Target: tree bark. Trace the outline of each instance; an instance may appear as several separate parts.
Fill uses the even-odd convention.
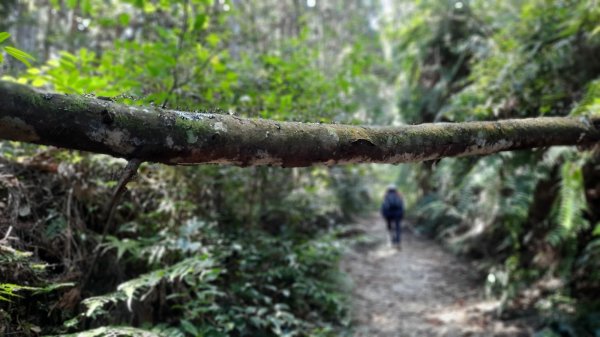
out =
[[[107,154],[118,157],[170,164],[189,164],[212,163],[246,166],[255,165],[271,165],[289,167],[309,166],[314,164],[371,163],[397,163],[429,160],[451,156],[482,155],[501,151],[560,145],[589,145],[600,141],[600,117],[551,117],[487,122],[439,123],[394,127],[361,126],[288,122],[242,118],[228,115],[186,112],[149,107],[128,106],[96,98],[69,95],[42,93],[23,85],[0,81],[0,139],[14,140]]]

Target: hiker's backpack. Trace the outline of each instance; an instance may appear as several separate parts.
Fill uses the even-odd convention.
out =
[[[384,209],[388,211],[389,212],[402,212],[403,210],[403,204],[402,200],[398,194],[394,193],[389,193],[386,197]]]

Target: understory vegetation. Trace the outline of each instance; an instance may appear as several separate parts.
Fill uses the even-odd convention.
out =
[[[444,242],[454,251],[480,260],[487,292],[502,299],[501,314],[507,317],[537,315],[541,336],[597,336],[600,328],[600,276],[598,272],[600,252],[599,183],[599,148],[581,149],[559,147],[497,154],[479,158],[449,159],[417,165],[411,170],[416,183],[406,187],[420,191],[414,214],[419,230]],[[600,8],[595,1],[481,1],[447,10],[432,10],[431,4],[423,3],[414,10],[418,13],[401,33],[400,41],[410,41],[403,45],[407,70],[411,69],[411,75],[402,84],[403,92],[400,101],[407,111],[407,121],[421,122],[485,120],[542,116],[593,115],[599,113],[600,37]]]
[[[376,209],[382,186],[393,181],[403,190],[414,231],[440,240],[453,252],[475,259],[488,296],[501,299],[500,317],[529,317],[540,336],[600,336],[600,154],[597,148],[547,148],[389,167],[353,166],[298,168],[202,166],[176,167],[144,163],[117,205],[113,221],[107,221],[114,190],[127,163],[122,159],[3,140],[0,144],[0,336],[64,335],[97,336],[345,336],[351,332],[347,281],[337,265],[351,234],[344,225]],[[596,0],[422,1],[268,0],[7,0],[0,2],[0,78],[46,90],[75,95],[90,95],[123,103],[292,121],[390,125],[552,116],[600,114],[600,6]]]
[[[3,141],[0,145],[0,292],[0,335],[23,336],[75,334],[79,336],[131,335],[192,336],[339,336],[349,325],[343,276],[336,269],[342,249],[339,225],[371,206],[365,178],[368,167],[285,169],[267,167],[245,168],[211,166],[178,167],[144,164],[117,207],[113,221],[107,222],[112,195],[126,163],[121,159]],[[352,88],[363,86],[362,67],[349,68],[358,61],[355,50],[332,66],[315,64],[315,56],[331,62],[333,55],[321,54],[309,34],[304,17],[277,2],[234,5],[224,1],[187,0],[183,1],[11,1],[0,3],[0,30],[8,30],[5,41],[25,50],[33,64],[22,65],[19,59],[5,58],[5,78],[64,93],[103,96],[128,104],[148,104],[193,111],[210,107],[212,112],[286,120],[351,122],[361,102],[350,95]],[[262,28],[289,17],[278,38]],[[362,19],[356,13],[340,24],[345,26]],[[356,42],[349,35],[336,49]],[[269,14],[272,5],[280,9]]]
[[[244,213],[244,203],[236,198],[250,198],[253,191],[238,186],[235,198],[227,192],[233,187],[224,186],[218,191],[213,185],[231,183],[210,179],[220,173],[228,176],[241,175],[240,169],[214,167],[179,169],[148,165],[143,167],[125,202],[119,206],[116,226],[102,239],[104,220],[102,214],[111,197],[112,175],[123,167],[122,162],[102,156],[87,156],[78,160],[73,156],[60,158],[38,150],[37,162],[16,163],[3,160],[3,223],[11,222],[10,231],[2,243],[2,318],[3,333],[55,334],[86,330],[88,336],[107,335],[110,329],[116,334],[139,335],[150,332],[172,336],[291,335],[329,336],[347,323],[344,298],[338,287],[343,280],[335,270],[341,247],[329,223],[316,227],[320,222],[340,218],[333,201],[310,190],[311,182],[306,180],[296,187],[288,184],[293,193],[274,184],[254,186],[265,193],[286,194],[280,201],[270,200],[269,206],[293,211],[277,213],[270,209],[268,214],[280,214],[279,218],[265,219],[263,211],[261,220]],[[242,216],[241,219],[220,219],[220,215]],[[259,174],[268,174],[273,169],[257,168]],[[312,180],[320,185],[329,175]],[[221,206],[214,205],[215,200],[222,200]],[[209,198],[205,193],[220,193]],[[21,151],[12,147],[12,153]]]

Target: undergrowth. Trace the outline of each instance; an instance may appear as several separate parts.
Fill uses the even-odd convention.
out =
[[[6,234],[0,243],[0,335],[15,336],[57,335],[98,336],[340,336],[349,323],[344,292],[344,278],[337,270],[341,249],[336,227],[331,224],[343,214],[336,215],[334,195],[307,185],[308,190],[291,187],[288,196],[269,203],[269,218],[265,217],[262,209],[239,210],[235,218],[227,217],[224,211],[207,212],[207,207],[224,209],[258,207],[238,202],[244,193],[251,193],[254,186],[237,185],[220,187],[239,196],[225,195],[217,205],[200,193],[214,180],[206,179],[199,171],[208,169],[213,176],[216,168],[178,169],[144,166],[117,211],[117,226],[110,229],[105,241],[100,241],[103,225],[104,206],[108,201],[122,163],[91,156],[83,160],[73,160],[79,154],[36,150],[40,155],[33,161],[15,158],[0,162],[2,174],[0,197],[5,212],[0,221],[0,234]],[[279,175],[286,175],[289,171],[271,172],[272,181],[264,180],[258,188],[265,194],[280,193]],[[310,177],[314,184],[319,184],[318,179],[339,179],[345,172],[338,170],[331,176],[324,171]],[[195,184],[195,188],[183,189],[182,179]],[[239,222],[239,214],[246,214],[247,222]],[[97,251],[100,256],[94,265],[90,264]],[[238,171],[238,178],[243,180],[244,172]],[[334,212],[318,214],[317,209]],[[10,149],[13,154],[26,150]],[[287,208],[287,213],[272,211]]]

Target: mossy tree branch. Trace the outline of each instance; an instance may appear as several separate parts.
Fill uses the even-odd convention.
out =
[[[272,165],[288,167],[308,166],[314,164],[365,163],[397,163],[428,160],[451,156],[482,155],[501,151],[560,145],[584,145],[600,141],[600,117],[552,117],[488,122],[442,123],[394,127],[379,127],[302,123],[249,119],[217,114],[184,112],[150,107],[127,106],[100,99],[70,95],[42,93],[22,85],[0,81],[0,139],[14,140],[107,154],[118,157],[170,164],[187,164],[216,163],[246,166],[253,165]]]

